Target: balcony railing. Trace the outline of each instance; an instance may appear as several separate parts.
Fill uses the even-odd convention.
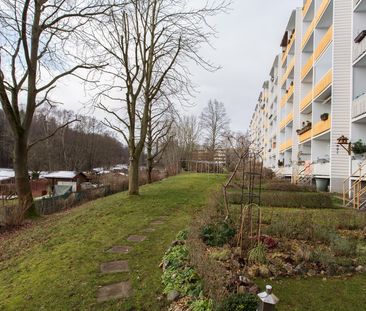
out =
[[[300,135],[299,136],[299,140],[301,143],[310,139],[311,139],[312,135],[312,131],[311,129],[306,132]]]
[[[283,76],[280,84],[281,86],[285,83],[289,76],[291,72],[294,68],[295,64],[295,58],[294,56],[291,62],[288,66],[286,71]]]
[[[287,90],[285,95],[282,97],[281,102],[280,104],[281,108],[285,106],[288,101],[294,93],[294,86],[292,83],[291,85],[288,90]]]
[[[331,126],[331,119],[330,117],[325,121],[320,121],[314,125],[313,129],[312,130],[312,136],[314,137],[319,135],[330,130]]]
[[[323,0],[323,1],[319,7],[318,11],[317,12],[316,16],[314,20],[315,20],[315,26],[316,26],[322,17],[325,12],[331,1],[332,0]]]
[[[305,46],[309,40],[314,30],[316,24],[315,22],[315,18],[310,24],[307,30],[304,35],[302,43],[302,48],[303,50]]]
[[[282,120],[280,124],[280,129],[284,128],[284,127],[292,121],[293,121],[293,114],[292,112],[288,114],[285,119]]]
[[[363,0],[353,0],[354,8],[358,5],[358,3],[362,1]]]
[[[280,145],[280,150],[281,152],[286,150],[292,147],[293,143],[292,145],[292,140],[290,139]]]
[[[332,84],[333,75],[332,73],[332,69],[330,69],[317,84],[314,89],[314,98],[316,98],[326,89]]]
[[[311,5],[313,1],[314,0],[307,0],[307,1],[303,7],[302,12],[304,18],[308,12]]]
[[[305,65],[303,66],[301,74],[301,79],[303,80],[308,73],[309,73],[313,66],[314,62],[314,55],[312,54],[309,58]]]
[[[282,56],[282,61],[281,59],[282,63],[281,64],[283,65],[292,47],[292,46],[294,43],[296,37],[296,33],[293,33],[292,37],[291,37],[290,41],[287,46],[287,47]]]
[[[327,32],[321,40],[316,49],[314,53],[314,57],[315,61],[319,59],[319,58],[323,53],[332,41],[333,39],[333,27],[331,26]]]
[[[354,61],[358,59],[360,56],[366,52],[366,38],[364,38],[361,42],[357,43],[354,42],[353,45],[353,59]]]
[[[310,105],[312,101],[313,97],[313,90],[311,90],[303,99],[301,102],[300,106],[300,110],[302,111]]]
[[[329,5],[331,0],[323,0],[323,1],[319,7],[319,8],[315,16],[315,17],[309,26],[303,38],[302,45],[302,49],[304,49],[304,48],[311,36],[315,28],[319,22],[328,6]]]
[[[352,106],[352,117],[354,118],[366,113],[366,93],[362,95],[355,99],[354,100]]]
[[[313,164],[313,175],[318,176],[329,176],[330,174],[330,163],[315,163],[317,164]]]

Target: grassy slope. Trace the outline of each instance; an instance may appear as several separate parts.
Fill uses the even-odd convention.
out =
[[[9,241],[0,241],[0,310],[128,310],[133,308],[140,311],[147,310],[151,311],[164,309],[164,302],[156,300],[161,292],[159,263],[164,252],[178,231],[185,227],[194,213],[205,203],[210,191],[223,181],[223,176],[217,177],[205,175],[182,175],[142,188],[140,197],[130,198],[123,193],[88,203],[79,208],[40,220],[38,225],[20,232]],[[97,305],[95,297],[98,286],[120,281],[130,279],[134,289],[134,296],[126,301],[115,301]],[[163,215],[168,216],[166,223],[153,233],[148,233],[149,239],[135,246],[129,255],[119,255],[104,253],[105,250],[114,245],[129,245],[125,239],[131,234],[137,234],[149,226],[150,222]],[[100,263],[120,259],[129,259],[131,272],[111,275],[100,275],[99,270]]]

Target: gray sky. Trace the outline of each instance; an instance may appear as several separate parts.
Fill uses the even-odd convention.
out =
[[[194,83],[198,86],[199,93],[192,100],[194,107],[185,110],[186,114],[199,114],[210,98],[215,98],[224,103],[231,121],[231,129],[237,131],[244,131],[248,128],[250,119],[263,82],[267,78],[276,53],[280,52],[280,42],[292,10],[302,5],[303,0],[233,0],[232,11],[227,15],[220,15],[212,20],[218,32],[218,37],[213,43],[215,50],[208,50],[202,53],[223,68],[215,73],[208,73],[193,67]],[[77,81],[60,85],[56,93],[64,99],[66,103],[64,108],[83,111],[81,102],[86,101],[85,94]]]

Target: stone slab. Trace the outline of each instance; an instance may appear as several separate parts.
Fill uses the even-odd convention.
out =
[[[126,281],[128,282],[122,282],[105,286],[101,287],[98,291],[97,296],[97,301],[99,302],[103,302],[116,299],[121,299],[130,297],[132,293],[132,290],[130,282]]]
[[[154,232],[157,230],[154,228],[147,228],[142,231],[146,232]]]
[[[100,267],[102,273],[112,273],[129,272],[129,268],[128,263],[127,261],[114,261],[112,262],[102,263]]]
[[[109,253],[126,254],[130,252],[132,248],[128,246],[114,246],[108,250],[106,251]]]
[[[130,236],[126,239],[130,242],[141,242],[145,240],[146,240],[147,237],[145,236],[136,235],[132,235]]]
[[[152,222],[151,221],[151,225],[155,226],[159,225],[163,225],[165,222],[161,220],[156,220]]]

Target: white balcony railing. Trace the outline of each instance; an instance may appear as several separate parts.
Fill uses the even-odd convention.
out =
[[[330,163],[317,163],[313,165],[313,175],[316,176],[330,176]]]
[[[364,93],[364,94],[360,96],[353,101],[352,108],[352,117],[354,118],[359,116],[365,113],[366,111],[366,93]]]
[[[360,177],[360,171],[359,169],[362,164],[363,164],[366,159],[364,158],[360,159],[358,159],[352,160],[352,173],[353,177]],[[361,176],[364,176],[366,173],[366,167],[363,167],[361,170]]]
[[[283,175],[287,176],[291,176],[292,174],[292,167],[284,167],[283,170]]]
[[[365,38],[359,43],[353,43],[353,59],[354,61],[358,59],[361,55],[365,53],[366,49],[366,38]]]

